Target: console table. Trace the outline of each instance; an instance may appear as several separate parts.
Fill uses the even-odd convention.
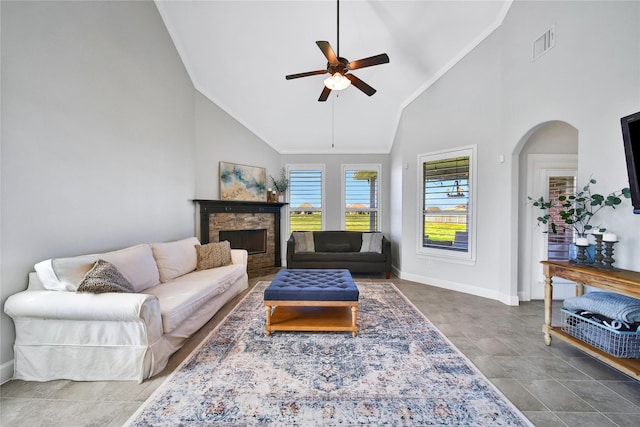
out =
[[[605,269],[597,268],[586,265],[578,265],[565,261],[540,261],[543,264],[545,279],[544,320],[542,328],[546,345],[551,345],[552,336],[564,341],[603,362],[635,378],[640,380],[640,359],[627,359],[615,357],[576,338],[562,331],[560,327],[552,327],[552,304],[553,290],[552,277],[560,277],[576,283],[576,296],[583,295],[584,291],[584,285],[590,286],[630,296],[636,298],[640,298],[640,272],[618,269]]]

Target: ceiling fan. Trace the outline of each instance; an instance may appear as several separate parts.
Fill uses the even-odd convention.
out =
[[[328,41],[316,41],[316,43],[327,59],[327,69],[288,75],[284,78],[288,80],[304,77],[329,73],[331,76],[325,80],[325,85],[318,100],[322,102],[327,100],[329,95],[332,90],[342,90],[352,84],[367,95],[371,96],[376,93],[375,89],[354,75],[348,73],[349,71],[381,64],[389,63],[389,56],[385,53],[354,61],[349,61],[339,55],[339,0],[337,0],[337,55],[334,51]]]

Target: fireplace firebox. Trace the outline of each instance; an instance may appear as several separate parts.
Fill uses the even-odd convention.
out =
[[[232,249],[246,249],[249,255],[263,253],[267,252],[267,229],[259,229],[255,230],[219,230],[219,241],[229,241]]]

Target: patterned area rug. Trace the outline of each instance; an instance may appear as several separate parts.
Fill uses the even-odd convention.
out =
[[[354,339],[350,333],[330,333],[276,332],[266,337],[263,292],[269,282],[260,282],[127,422],[128,426],[257,425],[383,425],[522,426],[531,424],[391,283],[360,283],[359,333]]]

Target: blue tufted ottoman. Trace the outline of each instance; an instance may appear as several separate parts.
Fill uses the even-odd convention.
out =
[[[359,291],[348,270],[344,269],[286,269],[278,272],[271,283],[264,291],[264,301],[266,313],[266,334],[270,335],[272,331],[351,331],[354,338],[357,333],[357,316]]]

